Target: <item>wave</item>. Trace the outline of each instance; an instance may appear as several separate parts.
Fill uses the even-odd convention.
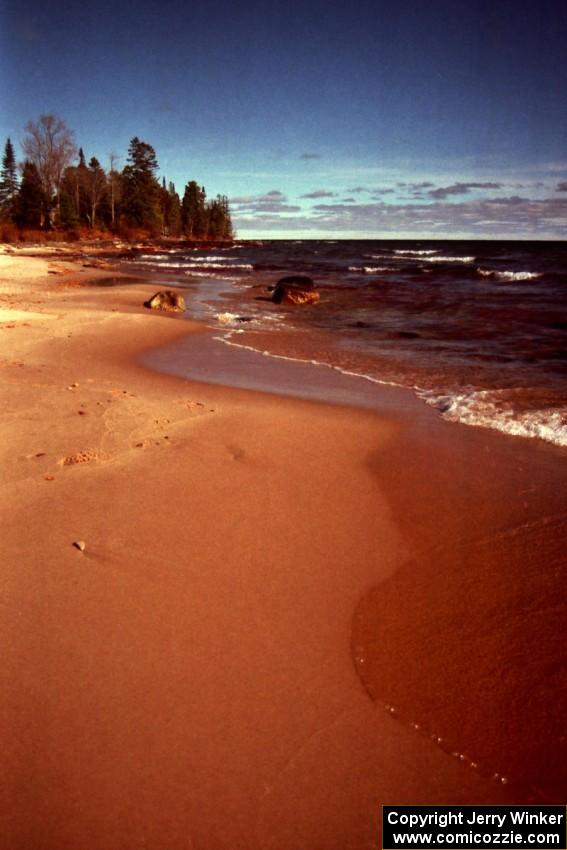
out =
[[[239,315],[234,313],[228,312],[221,313],[215,314],[215,318],[220,324],[225,325],[231,325],[241,321]]]
[[[184,268],[189,264],[186,262],[161,262],[157,263],[153,257],[151,260],[144,260],[140,258],[134,261],[137,265],[150,266],[154,266],[158,268]]]
[[[204,268],[225,269],[229,270],[236,269],[254,270],[252,264],[238,262],[238,257],[215,256],[182,258],[178,261],[171,261],[168,254],[143,254],[134,261],[140,265],[154,265],[160,268]]]
[[[489,277],[504,281],[513,281],[534,280],[542,277],[543,273],[523,271],[513,272],[515,271],[501,271],[485,270],[478,268],[477,270],[480,275],[484,277]]]
[[[467,256],[461,257],[453,256],[435,255],[437,251],[406,251],[398,250],[389,255],[365,254],[363,258],[377,260],[404,261],[414,261],[448,263],[470,263],[475,261],[476,257],[472,256]]]
[[[422,391],[417,394],[428,404],[436,408],[446,420],[474,426],[495,429],[510,435],[540,439],[559,446],[567,446],[567,407],[547,407],[521,411],[516,410],[511,400],[514,391],[506,390],[473,390],[468,392],[441,395]]]
[[[476,258],[473,256],[458,257],[452,256],[424,256],[420,258],[427,262],[454,263],[469,263],[474,262]]]
[[[210,262],[215,262],[236,261],[240,258],[236,257],[226,257],[215,255],[203,257],[193,257],[192,262],[203,264],[207,264]]]
[[[383,272],[388,272],[392,270],[387,267],[379,266],[365,266],[361,267],[355,266],[349,266],[347,271],[354,272],[374,273]]]
[[[243,316],[239,314],[226,311],[221,313],[217,313],[213,316],[219,324],[230,328],[229,336],[235,333],[244,333],[244,329],[240,327],[243,324],[264,327],[266,324],[272,327],[276,324],[281,322],[284,317],[280,314],[270,315],[263,315]]]
[[[171,254],[176,253],[175,249],[170,249],[166,251],[147,254],[141,254],[133,260],[138,263],[141,260],[156,260],[167,259]]]
[[[395,255],[410,256],[425,256],[432,255],[438,253],[437,249],[418,250],[402,249],[397,250],[393,250]]]
[[[253,265],[251,264],[242,263],[228,264],[215,262],[199,263],[188,262],[182,265],[186,268],[206,269],[204,268],[225,270],[229,271],[234,270],[253,270]]]
[[[205,278],[236,283],[240,280],[240,278],[227,275],[220,275],[216,273],[204,271],[198,271],[191,269],[185,271],[184,274],[188,276],[201,278]]]
[[[233,335],[243,333],[232,326],[237,320],[234,314],[224,314],[227,319],[216,318],[228,327],[225,335],[212,337],[218,342],[255,352],[263,356],[277,359],[310,364],[317,367],[325,367],[343,375],[364,380],[373,384],[398,388],[413,391],[417,397],[438,411],[445,420],[460,424],[497,430],[508,435],[541,440],[559,446],[567,446],[567,406],[550,407],[542,406],[527,410],[518,410],[526,390],[471,390],[467,392],[441,394],[412,385],[384,379],[362,372],[351,371],[335,364],[314,359],[278,354],[232,340]]]

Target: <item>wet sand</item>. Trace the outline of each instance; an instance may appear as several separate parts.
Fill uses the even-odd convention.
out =
[[[19,315],[0,315],[2,415],[2,643],[2,752],[0,848],[62,850],[269,848],[371,848],[379,845],[379,804],[390,802],[497,803],[515,799],[520,784],[503,785],[486,774],[504,769],[487,758],[476,770],[411,725],[429,722],[436,733],[462,712],[477,713],[479,689],[493,695],[493,715],[505,717],[501,620],[508,623],[510,572],[522,569],[525,546],[531,547],[526,586],[561,582],[565,452],[442,422],[422,405],[388,402],[383,413],[222,387],[157,373],[140,362],[139,353],[201,332],[187,321],[149,313],[141,307],[152,285],[84,289],[75,285],[96,272],[71,267],[49,278],[44,261],[18,259],[19,267],[0,264],[0,306]],[[442,715],[430,698],[431,682],[442,681],[439,646],[447,647],[458,688],[462,691],[463,614],[474,591],[479,602],[465,640],[484,631],[492,636],[477,678],[468,663],[470,702],[448,684]],[[529,674],[559,707],[566,696],[559,659],[553,676],[538,653]],[[534,621],[513,607],[517,629],[549,646],[548,621],[557,632],[559,620],[542,618],[534,601]],[[453,576],[462,563],[471,564],[471,582],[464,586]],[[374,606],[382,587],[388,595],[388,618]]]

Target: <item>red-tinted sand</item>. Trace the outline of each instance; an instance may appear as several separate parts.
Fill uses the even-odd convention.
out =
[[[188,333],[188,324],[142,310],[149,288],[65,289],[78,275],[57,279],[10,283],[10,309],[38,311],[44,318],[0,322],[3,468],[2,503],[2,753],[0,849],[5,850],[116,850],[126,848],[225,850],[341,850],[379,847],[379,804],[390,802],[505,802],[515,794],[449,754],[406,722],[430,722],[433,730],[454,729],[455,716],[485,710],[477,694],[490,685],[497,719],[509,710],[501,700],[508,668],[499,663],[512,645],[503,626],[512,611],[518,629],[549,647],[548,631],[536,604],[533,622],[506,589],[525,562],[515,542],[522,537],[531,552],[524,590],[556,581],[548,571],[561,531],[560,505],[564,463],[563,453],[440,422],[430,410],[379,414],[197,384],[151,372],[134,363],[137,352]],[[358,674],[350,647],[364,648],[367,689],[380,700],[399,705],[403,723],[371,699]],[[478,644],[478,635],[490,635],[477,672],[458,647]],[[537,668],[533,678],[547,681],[550,704],[564,699],[564,684]],[[462,745],[493,739],[464,719]],[[429,695],[432,681],[445,681],[446,701],[441,710]],[[480,755],[511,751],[504,736]],[[438,662],[443,645],[455,685]],[[462,565],[470,565],[470,579],[458,581]],[[463,675],[469,678],[469,699],[463,698]],[[463,609],[474,611],[465,630]],[[481,767],[499,770],[487,756]]]

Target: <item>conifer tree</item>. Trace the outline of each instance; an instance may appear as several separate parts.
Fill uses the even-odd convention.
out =
[[[195,181],[191,181],[186,184],[182,205],[182,226],[183,232],[187,237],[196,239],[205,238],[207,234],[207,213],[205,205],[206,195],[204,187],[200,187]]]
[[[233,238],[233,232],[228,203],[228,199],[224,196],[219,195],[207,205],[207,235],[209,239],[220,240],[229,240]]]
[[[158,164],[154,148],[135,136],[130,143],[128,154],[128,163],[123,170],[122,175],[123,181],[122,214],[128,224],[149,229],[154,232],[159,232],[162,220],[160,205],[160,186],[156,176]]]
[[[13,220],[15,209],[15,204],[18,192],[17,166],[13,146],[9,137],[6,142],[4,154],[2,160],[2,169],[0,175],[0,217],[6,220]]]
[[[18,227],[25,228],[38,229],[42,224],[45,211],[45,196],[40,176],[34,163],[26,161],[23,166],[22,180],[16,201],[14,219]]]
[[[115,167],[119,157],[112,151],[109,155],[108,182],[109,190],[108,196],[110,216],[110,227],[114,230],[117,218],[117,212],[121,198],[121,176]]]
[[[59,224],[68,231],[74,231],[79,235],[80,220],[76,209],[73,197],[62,185],[60,195]]]
[[[163,177],[161,192],[161,207],[163,222],[163,232],[165,236],[170,236],[174,237],[181,235],[181,203],[173,182],[170,182],[166,187],[166,181]]]

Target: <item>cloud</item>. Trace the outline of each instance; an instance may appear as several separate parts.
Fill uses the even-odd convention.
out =
[[[312,204],[299,206],[299,198],[290,199],[282,191],[274,189],[263,194],[242,196],[231,200],[235,228],[243,232],[299,234],[303,233],[337,236],[388,238],[471,238],[563,239],[567,230],[567,181],[560,177],[548,183],[546,195],[534,182],[522,184],[500,181],[496,177],[488,181],[447,182],[441,185],[426,181],[406,183],[403,188],[387,185],[354,185],[346,190],[320,188],[299,197],[312,200]]]
[[[265,214],[261,217],[253,216],[235,220],[236,227],[245,230],[263,228],[267,231],[276,230],[285,222],[286,229],[293,232],[314,231],[325,233],[361,233],[387,237],[403,234],[414,234],[461,238],[503,237],[538,238],[561,237],[567,225],[567,198],[550,198],[542,200],[533,200],[517,196],[511,196],[450,203],[435,202],[394,204],[381,202],[358,204],[345,200],[334,203],[322,203],[313,206],[312,211],[285,219]]]
[[[472,189],[502,189],[502,183],[486,182],[482,183],[478,182],[462,183],[459,182],[451,185],[430,190],[427,194],[433,199],[442,200],[450,196],[468,193]],[[415,184],[411,187],[416,189],[423,188],[428,184]]]
[[[272,190],[262,195],[237,196],[230,199],[230,203],[234,210],[235,214],[246,212],[250,212],[259,214],[264,213],[286,213],[299,212],[302,207],[295,205],[288,204],[287,196],[279,190]]]
[[[322,154],[316,153],[304,152],[306,153],[301,154],[300,158],[303,160],[313,160],[320,159]]]
[[[321,189],[323,190],[316,190],[310,193],[305,194],[300,196],[300,198],[305,199],[317,199],[329,197],[335,197],[337,194],[331,191]]]

